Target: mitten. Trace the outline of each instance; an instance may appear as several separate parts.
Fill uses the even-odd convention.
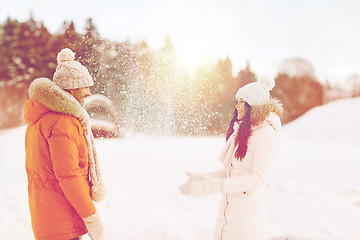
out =
[[[222,192],[224,187],[223,179],[206,176],[205,175],[201,181],[199,181],[193,182],[189,184],[189,195],[191,195],[198,198],[202,198],[210,195]]]
[[[181,185],[179,189],[182,194],[186,195],[190,195],[190,184],[196,182],[203,180],[204,176],[200,174],[195,174],[190,172],[186,172],[186,175],[190,178],[182,185]]]
[[[92,240],[101,240],[103,237],[103,226],[101,222],[99,214],[96,211],[95,213],[89,216],[90,217],[83,218],[84,223],[88,230],[89,235],[91,239]]]

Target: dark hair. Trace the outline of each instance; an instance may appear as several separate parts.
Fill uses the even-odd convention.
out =
[[[240,124],[238,133],[235,139],[236,139],[236,146],[239,146],[238,147],[235,153],[235,157],[241,161],[245,156],[247,151],[248,146],[247,146],[249,135],[250,137],[251,129],[251,123],[250,118],[251,106],[247,103],[245,103],[246,112],[245,115],[241,121],[241,124]],[[234,123],[239,121],[237,118],[238,114],[237,110],[235,107],[234,115],[230,123],[229,128],[226,135],[226,140],[228,140],[231,135],[234,131],[233,126],[234,128]]]

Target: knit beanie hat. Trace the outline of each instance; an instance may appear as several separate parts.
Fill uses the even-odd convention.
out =
[[[244,86],[244,87],[240,88],[236,94],[236,100],[238,100],[241,98],[244,100],[251,106],[263,105],[267,103],[270,98],[270,94],[269,91],[272,90],[275,85],[275,82],[273,78],[267,77],[269,78],[263,78],[256,82],[251,83]]]
[[[60,88],[65,89],[76,89],[85,87],[89,87],[94,85],[93,80],[89,73],[87,69],[77,61],[74,62],[75,54],[70,48],[65,48],[60,51],[57,56],[57,61],[58,65],[54,74],[53,80]]]

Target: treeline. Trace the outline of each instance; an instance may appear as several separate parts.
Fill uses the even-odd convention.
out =
[[[83,35],[77,31],[73,22],[65,22],[56,34],[49,33],[43,23],[35,21],[32,17],[23,23],[9,18],[0,28],[0,128],[6,128],[22,124],[22,106],[27,98],[27,89],[30,83],[37,77],[47,77],[51,79],[57,65],[56,56],[61,49],[67,47],[72,49],[76,54],[75,58],[87,67],[95,82],[92,92],[105,95],[112,100],[119,117],[118,121],[122,128],[132,132],[187,135],[217,135],[225,133],[234,110],[235,102],[234,96],[239,87],[257,80],[257,76],[252,72],[249,64],[235,76],[232,75],[232,64],[229,58],[219,60],[215,63],[200,66],[193,72],[189,72],[178,64],[175,50],[170,38],[166,37],[163,47],[158,50],[151,49],[145,41],[135,43],[110,41],[101,37],[91,18],[87,20]],[[305,73],[294,76],[283,72],[276,77],[276,86],[272,92],[284,105],[285,112],[283,118],[284,123],[291,121],[313,107],[322,104],[324,99],[323,87],[312,74]],[[299,64],[297,60],[289,63]]]

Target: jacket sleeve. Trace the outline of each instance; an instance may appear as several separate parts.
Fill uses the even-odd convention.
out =
[[[271,166],[271,164],[276,155],[278,148],[278,139],[277,134],[274,130],[269,127],[263,130],[259,135],[255,141],[253,157],[253,164],[250,173],[245,175],[229,178],[224,179],[224,193],[234,193],[252,191],[257,189],[264,184],[265,181]]]
[[[224,179],[225,177],[226,179],[226,172],[225,168],[222,168],[218,170],[213,172],[205,173],[204,175],[211,177],[220,178]]]
[[[65,196],[70,203],[82,219],[83,218],[92,215],[96,210],[94,205],[90,196],[88,183],[84,179],[84,170],[79,165],[79,157],[78,148],[76,142],[79,141],[79,131],[75,125],[69,117],[63,117],[57,122],[52,131],[52,133],[48,141],[53,167],[54,173]]]

